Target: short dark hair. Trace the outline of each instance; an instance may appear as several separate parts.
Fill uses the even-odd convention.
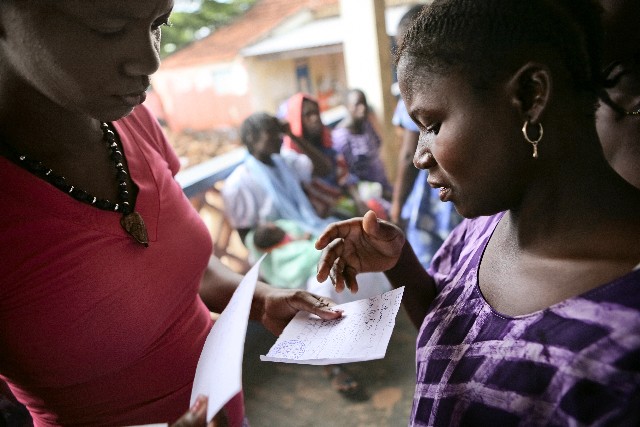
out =
[[[258,112],[252,114],[245,119],[241,125],[240,130],[240,137],[242,142],[251,154],[253,151],[253,147],[259,136],[261,131],[266,130],[277,123],[277,118],[265,112]]]
[[[443,73],[455,68],[469,76],[471,85],[476,89],[489,88],[522,64],[514,60],[535,49],[550,53],[561,60],[571,77],[577,90],[585,93],[588,100],[594,104],[601,81],[600,77],[602,37],[601,8],[597,0],[435,0],[431,5],[426,6],[407,31],[396,55],[396,63],[403,57],[408,57],[435,72]]]
[[[416,4],[408,9],[405,13],[401,18],[397,25],[396,33],[396,37],[400,36],[400,39],[418,15],[419,15],[423,8],[425,4]]]
[[[262,250],[267,250],[282,242],[286,235],[285,230],[272,223],[264,223],[256,226],[254,233],[253,241],[256,248]]]

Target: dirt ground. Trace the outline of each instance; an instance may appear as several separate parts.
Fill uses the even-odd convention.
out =
[[[395,327],[384,359],[354,363],[346,365],[363,386],[369,397],[366,401],[350,401],[331,388],[330,380],[325,376],[323,367],[319,366],[263,362],[259,361],[259,355],[266,354],[276,339],[259,324],[250,322],[245,348],[243,376],[247,416],[252,427],[399,427],[407,425],[410,412],[414,388],[414,348],[417,331],[410,322],[403,308],[398,313]]]

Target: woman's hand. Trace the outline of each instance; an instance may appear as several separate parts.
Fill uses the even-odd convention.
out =
[[[207,396],[198,396],[193,406],[181,417],[169,427],[223,427],[228,426],[228,421],[222,408],[207,425],[206,420],[208,401]]]
[[[251,314],[253,320],[258,320],[274,335],[279,336],[290,321],[299,311],[306,311],[314,314],[325,320],[335,319],[341,317],[342,311],[331,308],[336,305],[332,300],[302,290],[277,288],[263,283],[257,282],[256,291],[253,298]]]
[[[258,281],[252,301],[250,316],[251,320],[260,321],[272,334],[279,335],[292,318],[300,311],[307,311],[315,314],[324,319],[333,319],[341,317],[341,312],[330,309],[336,304],[328,298],[320,297],[305,291],[293,289],[279,289]],[[221,313],[226,307],[244,276],[233,271],[225,265],[216,257],[212,256],[209,263],[209,267],[205,272],[200,288],[200,295],[204,303],[213,313]]]
[[[363,218],[355,218],[331,224],[317,239],[315,248],[323,251],[318,266],[317,280],[321,282],[330,277],[337,292],[342,292],[346,286],[353,293],[357,292],[358,288],[356,277],[357,273],[386,271],[395,266],[400,256],[405,240],[404,234],[400,228],[390,222],[378,219],[373,211],[368,211]]]

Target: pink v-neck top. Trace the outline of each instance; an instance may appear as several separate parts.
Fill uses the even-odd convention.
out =
[[[120,214],[101,210],[77,201],[53,186],[0,156],[0,377],[8,382],[15,396],[28,406],[36,426],[63,425],[128,425],[173,421],[188,410],[193,377],[201,349],[212,324],[208,310],[198,296],[199,284],[212,250],[210,234],[174,179],[180,162],[146,107],[138,107],[131,115],[114,123],[122,143],[132,179],[139,188],[135,209],[143,216],[149,235],[148,249],[137,243],[119,226]],[[242,424],[241,401],[229,415],[236,424]]]
[[[481,294],[478,284],[478,269],[487,243],[503,214],[466,220],[453,231],[433,260],[430,272],[436,280],[438,294],[419,332],[417,343],[417,383],[410,422],[410,426],[605,426],[640,426],[640,270],[635,270],[576,297],[570,298],[538,312],[516,317],[504,316],[492,309]]]

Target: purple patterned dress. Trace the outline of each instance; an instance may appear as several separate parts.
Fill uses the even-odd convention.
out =
[[[364,124],[364,132],[360,134],[351,133],[350,129],[343,127],[335,128],[332,132],[333,148],[339,153],[343,155],[349,169],[349,172],[354,175],[360,180],[380,183],[385,191],[392,191],[392,187],[388,180],[384,166],[380,156],[381,141],[380,137],[370,122],[367,120]]]
[[[506,317],[492,310],[479,291],[477,274],[480,260],[490,236],[503,214],[464,221],[454,230],[434,259],[430,272],[436,279],[438,294],[420,330],[417,343],[417,382],[410,422],[411,426],[456,426],[460,425],[497,426],[582,426],[587,425],[640,426],[640,270],[636,269],[609,283],[540,311],[517,317]]]

